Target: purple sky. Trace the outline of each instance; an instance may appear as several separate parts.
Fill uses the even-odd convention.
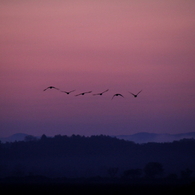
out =
[[[109,135],[132,134],[140,132],[165,133],[182,133],[195,131],[195,14],[195,0],[172,0],[166,1],[146,0],[105,0],[101,1],[83,0],[79,1],[47,0],[11,1],[0,1],[0,64],[0,87],[1,91],[0,102],[0,137],[8,136],[20,132],[35,135],[54,135],[58,134],[65,135],[79,134],[84,135],[95,135],[102,134]],[[54,89],[43,92],[43,89],[51,85],[67,91],[75,89],[76,91],[68,95]],[[93,93],[76,97],[77,94],[91,89]],[[92,94],[101,92],[108,89],[110,90],[101,96],[93,96]],[[111,100],[114,93],[120,93],[126,98],[116,97]],[[128,91],[136,93],[143,89],[136,99]]]

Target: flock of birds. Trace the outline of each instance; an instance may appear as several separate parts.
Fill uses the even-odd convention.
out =
[[[68,95],[73,92],[77,90],[65,91],[61,91],[60,89],[53,86],[50,86],[46,88],[42,91],[45,91],[49,89],[54,89],[59,90],[59,91],[67,94]],[[92,93],[92,91],[86,91],[88,92],[84,92],[74,95],[77,96],[84,95],[88,93]],[[93,94],[94,95],[100,95],[100,96],[107,92],[108,91],[110,90],[108,89],[104,91],[99,93]],[[139,92],[135,94],[131,92],[128,92],[136,98],[137,97],[139,93],[141,93],[142,90],[139,91]],[[112,99],[117,96],[120,96],[124,98],[125,97],[121,94],[119,93],[117,93],[113,95],[112,98]]]

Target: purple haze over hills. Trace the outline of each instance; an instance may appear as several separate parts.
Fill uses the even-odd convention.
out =
[[[117,138],[126,140],[135,142],[136,143],[140,143],[157,142],[161,143],[164,142],[171,142],[183,139],[187,138],[185,139],[195,138],[195,132],[184,133],[178,134],[158,134],[154,133],[140,132],[142,133],[138,133],[130,135],[122,135],[116,136]]]
[[[138,133],[130,135],[120,135],[112,136],[110,137],[115,137],[119,139],[123,139],[129,141],[133,141],[133,142],[141,144],[142,143],[155,142],[159,143],[166,142],[171,142],[183,139],[191,139],[191,138],[195,139],[195,132],[184,133],[178,134],[159,134],[153,133],[141,132],[139,133]],[[23,141],[28,134],[20,133],[16,133],[18,134],[14,134],[8,137],[0,137],[0,141],[3,143],[7,142],[22,141]],[[36,137],[39,138],[41,137]]]

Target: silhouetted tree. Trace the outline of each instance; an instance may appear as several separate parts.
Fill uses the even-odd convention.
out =
[[[189,179],[191,176],[193,172],[193,171],[188,168],[186,168],[186,169],[181,171],[181,178],[184,179]]]
[[[139,178],[142,174],[142,170],[140,169],[132,169],[124,171],[124,177],[127,178],[133,178],[131,179]]]
[[[45,141],[47,138],[47,137],[44,133],[41,137],[41,141]]]
[[[117,167],[112,167],[108,169],[108,173],[110,176],[110,177],[114,178],[118,172],[119,168]]]
[[[144,168],[144,170],[146,177],[151,178],[155,178],[158,174],[158,176],[162,175],[164,170],[163,171],[163,167],[161,163],[155,162],[150,162],[146,164]]]
[[[174,180],[178,179],[178,175],[176,173],[173,173],[169,174],[166,178],[170,180]]]
[[[13,169],[13,175],[23,175],[23,170],[26,174],[33,169],[36,174],[54,175],[55,174],[60,176],[64,174],[71,177],[78,174],[70,172],[77,167],[79,173],[84,174],[84,170],[90,170],[90,176],[100,174],[99,170],[95,168],[103,166],[108,167],[101,173],[111,177],[119,176],[118,175],[117,169],[113,168],[108,169],[109,167],[116,167],[112,164],[117,161],[117,166],[124,170],[125,170],[128,162],[131,162],[132,167],[139,167],[149,162],[153,162],[157,158],[159,162],[163,162],[168,169],[166,174],[169,174],[173,166],[176,173],[179,175],[181,170],[185,170],[181,175],[184,179],[190,175],[183,165],[188,164],[191,168],[195,164],[195,160],[194,156],[195,152],[195,140],[184,140],[171,143],[155,143],[137,144],[127,141],[121,140],[107,136],[102,135],[98,135],[87,137],[77,135],[69,136],[65,136],[57,135],[52,138],[43,134],[39,140],[35,141],[23,141],[0,143],[0,165],[7,165],[7,168],[0,167],[2,177],[12,174]],[[162,166],[156,166],[152,165],[149,169],[148,164],[143,171],[147,177],[155,177],[161,175],[163,172]],[[139,172],[132,170],[125,173],[127,177],[132,178],[139,177]],[[18,167],[13,167],[16,163],[21,163],[25,169],[22,169]],[[52,172],[51,174],[43,171],[47,169]]]
[[[24,141],[28,142],[29,141],[37,141],[37,138],[36,137],[31,135],[27,135],[26,137],[25,135]]]

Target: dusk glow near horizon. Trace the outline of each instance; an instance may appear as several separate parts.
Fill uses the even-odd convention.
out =
[[[184,0],[156,1],[150,0],[92,1],[86,0],[64,1],[60,0],[18,1],[11,0],[9,1],[0,1],[0,15],[1,19],[0,44],[1,55],[0,60],[1,95],[0,102],[1,107],[0,118],[0,137],[10,136],[15,133],[24,133],[37,136],[44,134],[50,136],[61,134],[66,135],[78,134],[87,136],[92,135],[127,135],[140,132],[177,134],[195,131],[195,10],[195,0]],[[50,86],[54,86],[60,90],[53,89],[43,90]],[[74,96],[87,91],[93,91],[84,95]],[[60,91],[76,90],[69,94]],[[135,98],[131,93],[137,93],[142,92]],[[121,94],[125,97],[116,96],[112,99],[114,94]],[[108,90],[102,95],[93,95]]]

